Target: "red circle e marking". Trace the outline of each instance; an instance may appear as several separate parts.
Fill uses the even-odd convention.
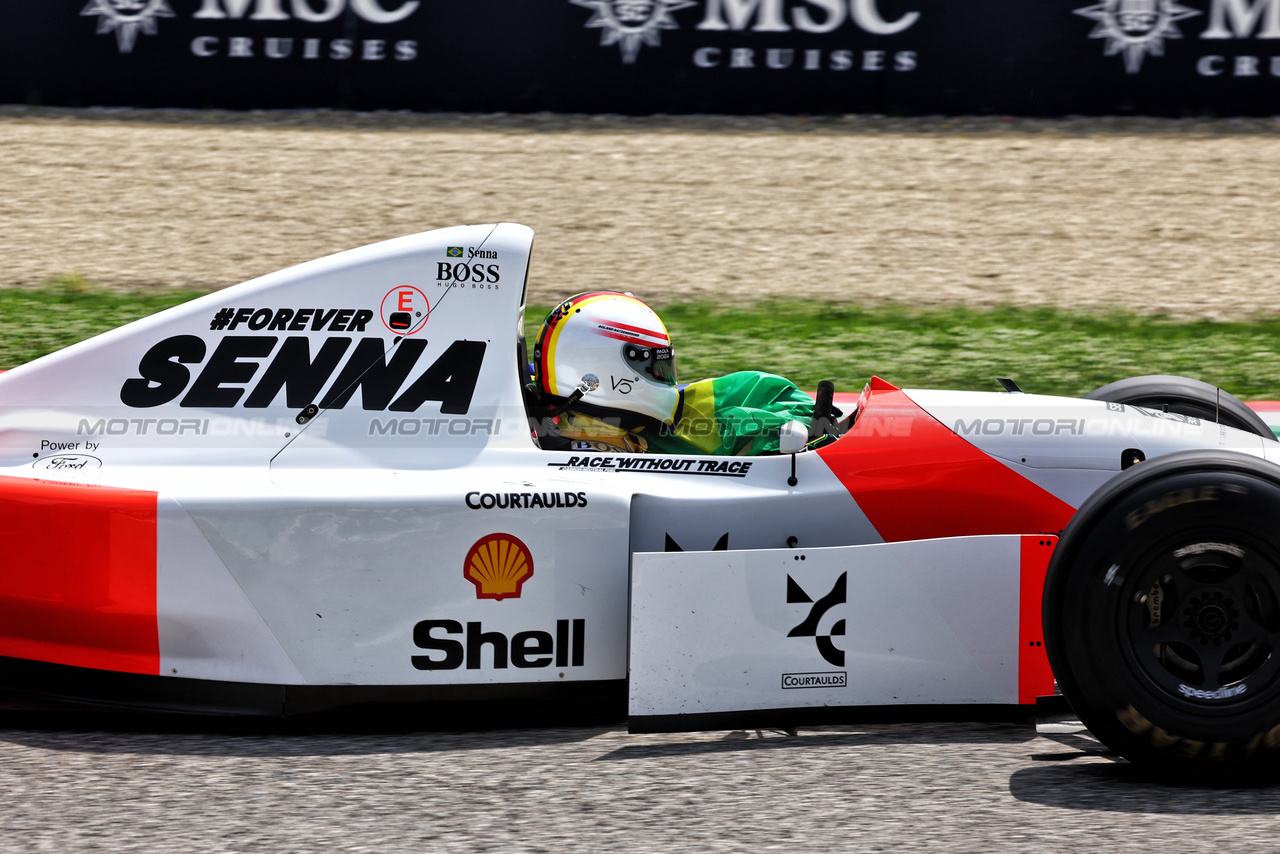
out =
[[[382,321],[388,330],[395,334],[404,336],[411,335],[423,328],[429,317],[430,307],[426,295],[419,289],[413,286],[403,285],[392,289],[383,298],[380,311]]]

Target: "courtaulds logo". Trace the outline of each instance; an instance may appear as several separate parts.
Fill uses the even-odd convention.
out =
[[[82,16],[99,16],[97,31],[99,35],[115,31],[119,53],[131,53],[139,31],[154,36],[158,30],[156,19],[162,17],[174,17],[174,13],[168,4],[168,0],[93,0],[81,11]]]
[[[695,0],[571,0],[572,4],[591,9],[595,12],[585,25],[586,28],[602,28],[601,46],[619,45],[624,63],[631,64],[635,62],[641,46],[660,47],[660,30],[678,29],[678,25],[672,16],[673,12],[695,5]]]
[[[1106,38],[1104,53],[1108,57],[1123,52],[1127,74],[1138,74],[1145,55],[1163,56],[1165,38],[1181,38],[1182,34],[1175,22],[1202,13],[1179,4],[1174,0],[1105,0],[1095,5],[1073,10],[1077,14],[1097,22],[1089,38]]]
[[[836,647],[832,637],[843,637],[846,633],[846,623],[844,619],[837,620],[826,634],[819,634],[818,627],[824,615],[834,606],[847,604],[847,572],[841,574],[830,591],[815,602],[791,576],[787,575],[787,603],[814,603],[805,619],[788,633],[788,637],[813,637],[819,652],[826,661],[837,667],[843,667],[845,663],[845,651]]]

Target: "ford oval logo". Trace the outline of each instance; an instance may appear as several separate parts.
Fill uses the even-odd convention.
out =
[[[101,467],[102,463],[99,458],[88,455],[74,455],[65,454],[53,456],[38,460],[31,465],[37,469],[70,472],[80,470],[96,469]]]

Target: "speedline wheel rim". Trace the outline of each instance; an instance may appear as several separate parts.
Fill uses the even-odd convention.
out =
[[[1268,546],[1242,532],[1223,528],[1204,528],[1172,534],[1144,552],[1127,570],[1117,565],[1106,571],[1111,579],[1128,574],[1121,586],[1117,631],[1128,666],[1160,700],[1181,711],[1199,715],[1233,715],[1255,708],[1280,692],[1280,559]]]

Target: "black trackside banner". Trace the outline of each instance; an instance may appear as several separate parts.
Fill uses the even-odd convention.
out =
[[[1017,114],[1271,115],[1280,110],[1280,0],[0,0],[0,102],[79,106],[399,109],[465,112],[784,113]]]

